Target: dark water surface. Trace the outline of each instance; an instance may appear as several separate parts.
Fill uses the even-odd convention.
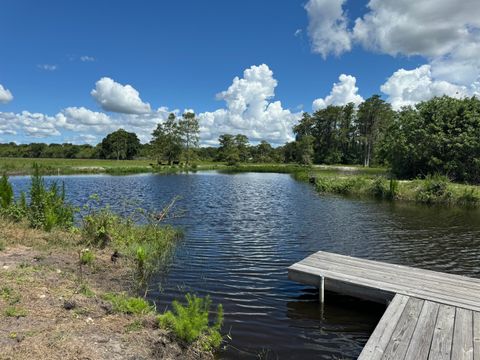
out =
[[[185,239],[179,247],[174,265],[163,286],[163,290],[150,294],[160,310],[165,308],[172,299],[181,297],[188,291],[203,295],[210,294],[214,303],[223,302],[225,313],[225,330],[233,337],[229,346],[218,356],[223,359],[309,359],[352,359],[357,357],[383,312],[383,307],[349,298],[327,293],[323,314],[318,303],[316,289],[289,282],[286,267],[316,251],[322,250],[476,277],[480,277],[480,211],[433,208],[318,195],[309,185],[297,182],[285,174],[245,174],[229,175],[210,172],[187,175],[76,176],[48,178],[64,181],[69,199],[78,206],[83,205],[91,193],[98,193],[104,203],[121,212],[138,207],[160,210],[174,196],[182,196],[177,206],[185,211],[184,217],[172,221],[185,230]],[[11,179],[16,190],[27,188],[29,179],[25,177],[16,177]]]

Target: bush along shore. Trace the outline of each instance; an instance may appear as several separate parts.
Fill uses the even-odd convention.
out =
[[[78,226],[74,226],[75,209],[66,202],[64,187],[57,184],[47,186],[37,167],[32,176],[30,192],[14,199],[12,186],[4,174],[0,182],[0,291],[0,359],[46,358],[51,359],[78,358],[109,359],[213,359],[213,353],[221,346],[223,338],[220,332],[223,320],[223,310],[220,304],[214,311],[210,299],[187,294],[183,301],[174,301],[171,309],[162,314],[157,312],[155,304],[146,300],[153,275],[166,271],[173,260],[174,249],[182,234],[178,230],[162,223],[174,205],[174,200],[159,215],[140,212],[128,218],[120,217],[106,208],[98,209],[95,205],[97,199],[94,195],[85,206],[84,215]]]
[[[308,181],[313,184],[316,190],[320,193],[327,193],[345,195],[368,197],[372,197],[378,199],[392,201],[406,201],[429,205],[458,206],[472,208],[476,208],[480,206],[480,186],[461,184],[451,182],[447,177],[439,175],[429,175],[423,179],[407,180],[397,180],[393,178],[389,178],[388,174],[382,175],[358,175],[353,172],[347,175],[332,174],[330,173],[324,174],[320,171],[304,170],[293,173],[294,177],[298,180],[303,181]]]

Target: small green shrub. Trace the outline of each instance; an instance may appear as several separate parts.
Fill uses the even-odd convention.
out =
[[[415,197],[417,201],[422,203],[429,204],[444,202],[448,202],[452,196],[452,192],[448,189],[449,181],[445,176],[438,175],[428,175],[417,190]]]
[[[108,243],[124,257],[134,265],[133,278],[134,286],[139,293],[146,295],[152,274],[166,271],[171,262],[176,242],[181,233],[170,226],[162,226],[157,217],[145,212],[140,212],[128,218],[120,217],[112,213],[110,209],[91,210],[84,218],[82,229],[82,239],[88,246],[103,247]],[[162,211],[162,219],[165,218],[167,210]],[[142,216],[136,219],[135,216]]]
[[[0,290],[0,297],[6,302],[10,305],[14,305],[20,302],[21,298],[21,294],[8,287],[2,287]]]
[[[138,315],[143,314],[147,314],[153,311],[154,309],[145,299],[138,297],[129,297],[122,293],[109,293],[104,295],[104,299],[108,301],[112,304],[113,310],[114,312],[128,314]]]
[[[119,221],[118,216],[114,215],[107,207],[90,213],[83,218],[82,234],[85,241],[92,246],[103,248],[110,242],[114,226]]]
[[[65,196],[65,189],[62,184],[61,190],[55,182],[48,189],[45,184],[44,180],[40,173],[40,169],[38,165],[34,163],[34,171],[31,178],[30,197],[30,202],[27,215],[31,226],[35,228],[42,228],[46,231],[51,231],[54,227],[69,228],[73,225],[74,209],[70,204],[66,203]]]
[[[3,242],[5,241],[0,239],[0,251],[1,251],[5,250],[6,246],[5,242]]]
[[[386,198],[388,191],[386,184],[386,179],[382,177],[378,176],[372,182],[369,189],[370,193],[375,197],[379,199],[382,199]]]
[[[95,293],[89,288],[87,284],[83,283],[79,286],[78,293],[79,293],[85,296],[90,298],[91,297],[95,296]]]
[[[2,178],[0,180],[0,206],[4,209],[6,209],[13,203],[14,197],[13,193],[13,189],[10,183],[6,174],[3,174]]]
[[[90,249],[86,248],[88,249],[83,249],[80,253],[80,261],[81,265],[92,265],[94,261],[95,257],[93,253]]]
[[[217,317],[215,321],[212,325],[209,320],[209,313],[211,301],[209,296],[202,298],[195,295],[188,294],[185,296],[187,304],[183,305],[176,301],[172,302],[173,311],[168,311],[158,317],[159,324],[163,327],[169,329],[180,339],[188,343],[192,343],[198,340],[205,350],[213,350],[217,348],[221,345],[222,339],[220,332],[221,327],[223,323],[223,308],[221,304],[217,306]]]

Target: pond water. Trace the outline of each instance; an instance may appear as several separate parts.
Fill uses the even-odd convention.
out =
[[[213,172],[200,172],[195,174],[114,176],[101,175],[47,177],[48,181],[55,180],[64,181],[69,201],[80,207],[92,193],[99,194],[103,203],[120,212],[128,212],[137,207],[159,210],[175,196],[181,196],[176,207],[185,211],[182,217],[171,221],[185,230],[185,237],[178,249],[174,265],[162,285],[162,290],[149,294],[162,310],[175,298],[181,298],[186,291],[211,296],[214,303],[223,303],[225,312],[224,330],[233,338],[219,355],[220,359],[353,359],[357,357],[384,311],[382,306],[342,296],[327,293],[323,313],[320,308],[316,289],[291,282],[287,278],[287,267],[316,251],[322,250],[476,277],[480,277],[480,212],[471,210],[431,208],[405,204],[380,202],[317,194],[310,185],[295,181],[289,175],[251,173],[230,175]],[[12,182],[16,191],[28,188],[29,177],[13,177]]]

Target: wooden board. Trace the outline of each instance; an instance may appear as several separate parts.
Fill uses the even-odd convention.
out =
[[[322,252],[318,252],[288,268],[289,278],[295,281],[310,285],[317,286],[320,277],[326,277],[326,289],[329,290],[328,281],[332,280],[365,288],[363,294],[358,294],[359,297],[366,297],[365,291],[371,290],[373,298],[378,297],[380,301],[385,300],[386,296],[377,296],[378,292],[390,293],[392,298],[394,294],[398,293],[453,306],[460,307],[480,312],[480,280],[461,276],[442,273],[362,259],[358,259],[346,256]],[[341,288],[333,290],[341,292]],[[348,295],[357,295],[349,292]]]
[[[325,279],[325,289],[372,300],[390,303],[360,355],[359,360],[453,360],[480,360],[480,280],[449,274],[362,259],[322,252],[318,252],[289,267],[288,274],[290,279],[309,285],[318,286],[320,277]]]

